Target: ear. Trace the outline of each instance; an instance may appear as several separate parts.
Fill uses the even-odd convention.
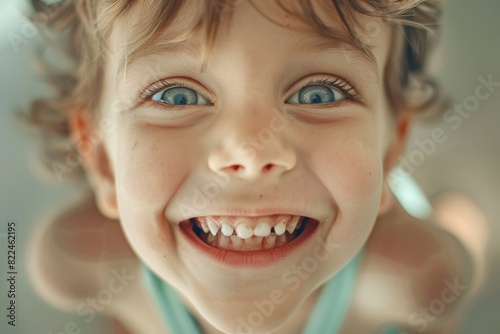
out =
[[[96,124],[93,118],[88,111],[77,111],[72,113],[70,121],[72,136],[78,151],[82,159],[82,163],[86,172],[88,180],[96,198],[96,204],[103,215],[111,219],[118,219],[118,213],[114,175],[109,161],[110,161],[104,142],[104,137],[103,133]]]
[[[395,131],[392,137],[390,138],[388,146],[385,153],[383,165],[384,174],[382,191],[379,209],[379,214],[384,214],[390,210],[394,201],[394,197],[389,187],[388,182],[389,175],[391,171],[396,165],[400,156],[404,153],[412,120],[411,114],[408,112],[401,112],[395,120]]]

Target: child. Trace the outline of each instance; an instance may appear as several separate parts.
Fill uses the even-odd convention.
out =
[[[459,242],[431,222],[418,220],[406,214],[389,189],[389,173],[402,153],[415,113],[431,108],[439,99],[424,73],[427,51],[440,11],[437,1],[346,1],[297,0],[283,1],[99,1],[69,0],[50,7],[34,0],[37,19],[65,32],[75,69],[55,82],[60,94],[56,99],[34,103],[32,113],[35,120],[70,140],[75,151],[63,153],[49,165],[60,180],[75,175],[81,161],[93,194],[38,229],[31,246],[31,274],[38,289],[53,304],[78,313],[88,323],[98,314],[109,318],[116,333],[442,333],[451,331],[458,308],[472,283],[470,259]]]

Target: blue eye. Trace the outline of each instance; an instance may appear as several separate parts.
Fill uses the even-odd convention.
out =
[[[152,96],[152,100],[158,102],[173,106],[196,105],[207,105],[211,103],[203,96],[194,90],[190,88],[184,87],[174,87],[159,92]]]
[[[331,103],[342,100],[348,98],[345,93],[340,92],[339,89],[334,88],[329,85],[322,85],[314,84],[302,88],[287,99],[286,103],[293,104],[326,104]]]

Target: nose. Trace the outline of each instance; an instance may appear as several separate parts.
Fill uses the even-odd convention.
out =
[[[253,113],[248,113],[246,117],[242,114],[236,115],[219,130],[217,143],[209,154],[208,164],[210,169],[217,174],[222,174],[226,173],[233,177],[248,181],[254,181],[260,178],[278,177],[284,173],[294,168],[297,160],[295,151],[283,137],[288,121],[275,108],[273,112],[269,112],[263,117]]]

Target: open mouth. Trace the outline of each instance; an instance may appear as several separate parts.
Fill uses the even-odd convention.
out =
[[[317,221],[307,217],[299,216],[280,215],[277,216],[261,218],[251,217],[238,218],[232,217],[198,217],[190,219],[181,223],[185,227],[190,228],[195,235],[205,244],[211,247],[223,250],[238,252],[256,252],[276,249],[300,241],[301,237],[306,229],[311,232],[317,227]]]

